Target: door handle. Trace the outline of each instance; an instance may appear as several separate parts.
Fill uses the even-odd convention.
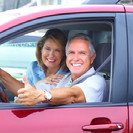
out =
[[[119,123],[114,123],[110,124],[105,124],[91,125],[86,125],[82,127],[82,130],[87,131],[93,131],[106,130],[110,131],[119,130],[124,128],[123,124]]]

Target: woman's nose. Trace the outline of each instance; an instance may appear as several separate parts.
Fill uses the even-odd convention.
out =
[[[50,56],[54,56],[54,51],[52,49],[49,54]]]

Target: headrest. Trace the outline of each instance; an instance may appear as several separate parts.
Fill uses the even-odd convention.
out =
[[[96,51],[96,57],[93,64],[95,69],[96,70],[105,60],[111,53],[111,43],[100,43],[102,44],[98,44],[95,49]],[[102,72],[106,72],[107,73],[108,72],[109,74],[110,70],[110,66],[111,62],[110,60],[109,63],[104,66],[100,71]]]

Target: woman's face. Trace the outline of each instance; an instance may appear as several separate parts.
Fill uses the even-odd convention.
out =
[[[46,67],[47,66],[50,70],[50,68],[54,69],[58,69],[60,68],[60,64],[63,56],[63,49],[61,45],[56,42],[52,39],[48,39],[46,40],[41,52],[42,52],[42,60]]]

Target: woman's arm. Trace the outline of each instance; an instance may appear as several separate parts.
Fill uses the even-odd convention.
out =
[[[0,80],[1,82],[8,91],[14,95],[17,96],[17,92],[19,89],[24,87],[24,83],[21,82],[12,77],[10,74],[0,68]]]

